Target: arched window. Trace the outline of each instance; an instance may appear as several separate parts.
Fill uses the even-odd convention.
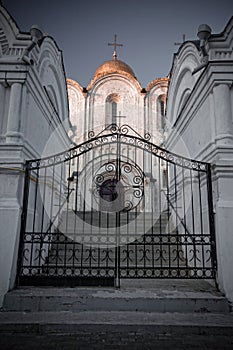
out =
[[[112,107],[112,121],[113,125],[115,123],[117,123],[117,104],[114,100],[114,103],[113,101],[111,105]]]
[[[165,119],[166,103],[166,96],[167,95],[163,94],[159,96],[157,102],[158,121],[160,125],[162,130],[164,130],[165,124]]]
[[[117,124],[118,120],[117,119],[118,114],[117,108],[117,104],[118,104],[120,100],[120,96],[118,94],[114,93],[113,93],[106,98],[105,113],[105,122],[106,126],[112,124],[112,123]]]
[[[164,118],[165,114],[165,103],[162,99],[160,102],[161,113],[161,117],[162,115]]]

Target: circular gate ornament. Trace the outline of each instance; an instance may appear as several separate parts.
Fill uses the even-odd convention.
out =
[[[92,187],[92,191],[94,198],[92,205],[96,210],[107,212],[114,212],[129,211],[139,206],[141,210],[143,203],[142,199],[144,194],[144,176],[142,171],[139,166],[128,161],[124,160],[113,160],[104,164],[94,173]]]

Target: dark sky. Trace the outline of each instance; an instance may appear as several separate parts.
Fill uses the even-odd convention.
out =
[[[173,43],[182,41],[182,35],[186,34],[186,39],[196,39],[197,28],[200,24],[205,23],[211,26],[213,33],[221,32],[233,14],[233,0],[170,0],[86,0],[3,0],[4,5],[16,21],[22,31],[29,31],[32,24],[38,24],[45,32],[54,37],[59,47],[63,52],[66,76],[79,82],[81,86],[87,86],[97,67],[106,60],[112,59],[112,48],[106,44],[113,41],[114,34],[117,33],[119,42],[125,45],[118,49],[118,58],[124,61],[132,67],[140,83],[144,87],[155,78],[167,76],[171,67],[173,54],[179,48]]]

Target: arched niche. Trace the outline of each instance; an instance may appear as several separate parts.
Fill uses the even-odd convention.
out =
[[[58,48],[54,40],[49,37],[45,37],[41,44],[38,58],[37,63],[37,68],[40,81],[50,102],[53,106],[59,117],[61,121],[65,120],[68,116],[68,98],[66,85],[66,81],[63,62],[61,52]]]
[[[1,55],[5,53],[11,45],[12,47],[13,43],[15,43],[19,34],[19,28],[18,28],[16,23],[4,7],[0,6],[0,53]]]
[[[192,92],[197,80],[201,73],[193,74],[194,69],[198,67],[201,63],[201,57],[198,49],[194,43],[190,42],[184,44],[178,52],[174,59],[172,68],[170,81],[168,89],[167,108],[167,118],[170,124],[173,125],[179,116],[180,113],[188,100],[188,98]]]

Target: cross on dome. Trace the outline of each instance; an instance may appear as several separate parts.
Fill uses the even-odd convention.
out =
[[[113,56],[115,61],[117,58],[117,46],[121,46],[122,48],[123,44],[121,44],[117,43],[117,34],[115,34],[114,37],[114,43],[108,43],[108,46],[114,46],[114,51]]]

